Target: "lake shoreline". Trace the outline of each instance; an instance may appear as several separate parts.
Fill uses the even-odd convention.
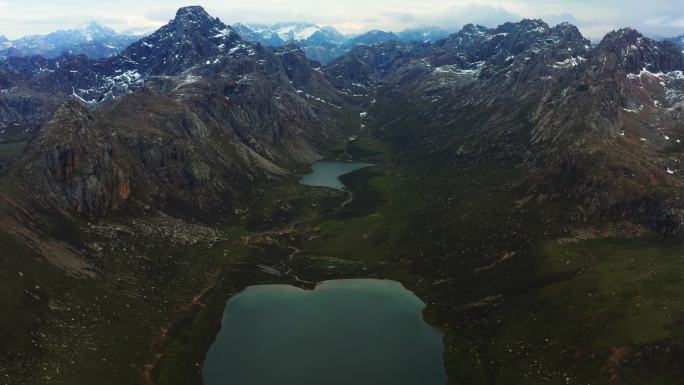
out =
[[[423,384],[442,385],[446,383],[444,368],[442,364],[443,338],[441,331],[426,322],[421,313],[426,304],[399,282],[374,278],[359,279],[337,279],[320,282],[312,291],[284,284],[253,285],[229,299],[223,313],[222,328],[208,352],[202,372],[207,384],[241,383],[240,377],[253,382],[256,375],[259,384],[299,384],[320,383],[328,378],[335,384],[357,383],[365,385],[370,378],[374,379],[369,384],[391,384]],[[280,368],[291,368],[291,362],[299,369],[288,375],[274,377],[269,370],[254,372],[248,369],[255,361],[278,373]],[[364,354],[376,364],[368,366],[365,361],[359,362],[356,355],[349,356],[341,353],[354,346],[364,346]],[[341,364],[349,370],[335,375],[326,373]],[[327,358],[308,369],[304,369],[324,356]],[[355,322],[358,315],[363,318],[363,322]],[[289,346],[286,351],[280,352],[283,346]],[[359,315],[359,308],[366,310]]]
[[[206,296],[203,306],[188,306],[185,311],[181,311],[174,317],[174,321],[161,327],[160,332],[150,344],[149,362],[144,366],[143,377],[144,385],[165,385],[170,382],[159,379],[164,376],[163,368],[168,357],[167,350],[181,334],[195,327],[192,320],[203,317],[203,313],[214,313],[210,322],[193,333],[201,335],[206,342],[192,348],[196,353],[191,353],[194,368],[203,366],[210,346],[220,332],[223,309],[230,299],[250,286],[268,284],[286,284],[306,290],[313,290],[317,286],[290,276],[272,277],[253,267],[247,271],[231,272],[232,267],[222,273],[213,287],[205,293],[206,287],[199,295]],[[262,247],[262,238],[281,237],[291,234],[307,233],[309,224],[293,222],[284,227],[260,232],[245,236],[241,242],[243,247],[252,248]],[[377,269],[371,266],[355,269],[353,273],[324,269],[308,274],[319,278],[313,279],[317,283],[340,279],[373,279]],[[188,385],[203,385],[201,374],[193,369],[182,371],[186,374],[179,376],[177,381],[173,381],[169,384]],[[331,191],[342,191],[350,197],[339,203],[329,213],[320,213],[315,220],[320,220],[327,215],[334,215],[354,198],[351,190],[340,190],[332,188]],[[290,254],[280,257],[279,264],[285,263]],[[352,160],[328,161],[328,162],[359,163]],[[306,186],[300,185],[305,188],[320,188],[326,191],[327,187]],[[300,225],[306,226],[304,231],[295,228]],[[294,178],[290,183],[300,184]],[[369,167],[377,164],[365,163]],[[220,305],[220,311],[216,310]],[[164,338],[158,337],[164,334]]]
[[[311,187],[317,187],[330,188],[345,191],[349,191],[340,178],[343,176],[362,169],[374,166],[374,164],[354,161],[342,161],[320,160],[311,165],[312,172],[301,176],[299,180],[300,184]]]

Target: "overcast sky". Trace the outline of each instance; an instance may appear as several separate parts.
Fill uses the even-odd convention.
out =
[[[516,21],[522,18],[541,18],[553,25],[563,20],[578,25],[585,35],[596,40],[612,29],[629,26],[637,29],[648,35],[670,36],[684,34],[684,0],[467,0],[463,1],[443,0],[209,0],[192,2],[169,0],[120,0],[116,1],[64,0],[0,0],[0,33],[12,38],[30,34],[45,34],[58,29],[73,28],[92,20],[100,22],[118,30],[133,28],[153,29],[162,25],[172,18],[177,8],[186,5],[202,5],[213,15],[228,23],[273,23],[283,21],[307,21],[323,25],[330,25],[346,33],[356,33],[374,29],[397,31],[415,26],[434,25],[452,31],[469,22],[492,26],[508,21]]]

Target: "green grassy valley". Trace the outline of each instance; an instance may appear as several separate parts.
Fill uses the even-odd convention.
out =
[[[343,152],[356,155],[355,159],[376,162],[376,166],[349,174],[343,178],[355,196],[353,201],[337,212],[333,201],[343,199],[337,192],[327,198],[324,190],[293,185],[284,188],[283,195],[312,196],[332,201],[316,203],[316,214],[292,201],[294,227],[285,232],[253,233],[248,258],[252,263],[273,266],[281,271],[294,270],[299,280],[270,276],[257,268],[250,284],[280,282],[299,285],[331,278],[375,277],[396,280],[415,291],[429,304],[424,316],[446,333],[445,363],[451,383],[508,384],[577,383],[677,384],[681,353],[674,349],[681,339],[678,326],[684,318],[680,289],[684,257],[680,242],[625,226],[624,230],[598,224],[588,229],[564,216],[563,207],[516,195],[510,184],[515,174],[503,162],[474,166],[454,165],[448,174],[428,164],[397,164],[385,145],[365,137]],[[183,330],[177,338],[189,344],[170,343],[173,354],[187,354],[197,340],[208,342]],[[202,310],[188,326],[189,330],[212,330],[217,321],[209,322],[211,310]],[[225,284],[243,282],[245,269],[225,275]],[[175,375],[160,376],[161,383],[189,383]],[[226,295],[224,290],[215,304],[214,318],[220,313]],[[654,368],[668,374],[655,379],[647,376]],[[174,367],[162,358],[162,372]],[[195,350],[200,360],[206,347]],[[193,362],[185,359],[170,362]]]

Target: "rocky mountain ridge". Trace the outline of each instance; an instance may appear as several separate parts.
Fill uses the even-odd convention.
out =
[[[198,7],[180,9],[174,20],[153,34],[132,45],[119,55],[108,59],[90,60],[82,56],[63,56],[56,59],[34,59],[12,58],[5,62],[12,78],[32,89],[61,99],[73,99],[34,134],[25,154],[9,172],[9,177],[25,180],[38,202],[88,215],[104,215],[110,210],[121,208],[130,195],[142,204],[169,201],[208,210],[231,207],[225,200],[251,191],[249,180],[268,179],[284,174],[283,165],[293,161],[312,159],[326,142],[342,135],[342,128],[333,129],[347,97],[328,83],[320,72],[314,70],[302,52],[295,48],[270,49],[243,41],[233,30]],[[3,95],[7,100],[23,96],[24,89],[14,86]]]
[[[61,56],[57,58],[8,58],[3,62],[5,91],[0,97],[7,104],[5,128],[20,115],[25,121],[15,127],[35,126],[43,122],[57,106],[59,98],[74,98],[93,107],[122,104],[127,97],[140,91],[170,95],[177,100],[200,98],[208,90],[203,79],[215,79],[215,84],[226,84],[219,96],[222,104],[254,104],[257,96],[262,99],[247,116],[250,130],[234,128],[242,143],[266,162],[268,170],[276,170],[279,157],[264,143],[277,142],[288,136],[306,147],[324,137],[343,136],[333,130],[321,135],[313,130],[303,142],[279,119],[297,110],[322,125],[335,125],[329,117],[311,116],[312,101],[320,114],[344,115],[345,105],[353,98],[372,98],[371,115],[377,118],[375,126],[385,131],[382,111],[410,100],[418,101],[400,115],[392,114],[392,122],[403,118],[408,122],[424,116],[424,125],[448,136],[445,128],[465,119],[480,122],[477,129],[456,132],[444,139],[459,154],[475,153],[493,149],[517,152],[530,172],[535,191],[578,199],[589,212],[611,212],[614,207],[631,205],[609,187],[628,181],[641,191],[635,199],[648,200],[646,184],[655,178],[667,186],[678,186],[676,158],[656,156],[645,162],[647,152],[664,148],[657,136],[670,138],[676,148],[680,134],[665,127],[660,134],[646,132],[656,124],[676,127],[682,106],[681,72],[684,68],[682,53],[671,43],[654,41],[629,28],[611,32],[595,47],[572,25],[565,23],[552,27],[540,20],[524,20],[491,28],[467,24],[459,32],[436,42],[358,44],[347,54],[318,69],[295,45],[270,48],[243,40],[235,29],[208,15],[201,7],[181,8],[173,21],[110,59],[90,60],[82,56]],[[217,105],[204,119],[242,121],[244,117],[226,116]],[[571,169],[580,185],[567,186],[560,178]],[[615,142],[638,135],[639,147],[629,141]],[[559,160],[555,165],[547,160],[550,153]],[[263,111],[275,111],[268,119],[264,119]],[[20,113],[27,102],[31,113]],[[400,131],[387,134],[391,136],[410,134]],[[262,89],[248,98],[244,96],[257,89]],[[643,105],[652,106],[647,116]],[[421,141],[435,140],[428,134]],[[604,109],[594,108],[608,102]],[[623,152],[626,157],[612,158]],[[468,111],[480,111],[477,117]]]
[[[455,157],[477,157],[495,153],[515,157],[528,172],[530,191],[577,201],[583,216],[632,216],[664,232],[681,232],[683,218],[678,189],[682,183],[679,168],[682,133],[678,128],[682,115],[682,73],[684,66],[682,53],[671,43],[651,40],[628,28],[611,32],[595,47],[573,26],[566,23],[551,27],[540,20],[524,20],[518,23],[507,23],[492,29],[469,24],[453,35],[432,45],[403,45],[392,43],[357,48],[348,55],[333,62],[324,69],[330,81],[349,93],[370,95],[375,101],[368,113],[375,118],[374,126],[388,137],[405,142],[410,151],[428,156],[450,153]],[[412,122],[412,127],[401,130],[391,128],[398,122]]]

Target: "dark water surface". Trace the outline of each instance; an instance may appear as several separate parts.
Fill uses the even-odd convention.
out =
[[[373,164],[358,162],[318,161],[312,165],[313,171],[312,173],[304,176],[300,179],[300,183],[304,185],[319,187],[328,187],[342,190],[346,188],[339,179],[340,176],[347,174],[362,168],[371,166]]]
[[[361,279],[351,280],[325,281],[312,292],[286,285],[267,285],[250,287],[229,300],[225,310],[220,333],[208,352],[203,370],[205,385],[445,385],[446,376],[442,361],[443,345],[441,332],[423,322],[421,311],[425,305],[412,293],[395,281]]]

